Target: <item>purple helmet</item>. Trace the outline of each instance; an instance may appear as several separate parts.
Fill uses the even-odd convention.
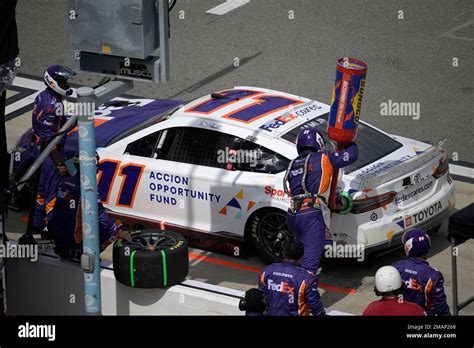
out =
[[[51,65],[44,73],[44,81],[47,86],[56,92],[63,96],[70,96],[73,92],[69,85],[67,81],[70,77],[76,75],[74,71],[68,67],[63,66],[59,65]]]
[[[423,230],[419,229],[411,229],[403,234],[402,239],[404,246],[405,252],[408,257],[414,256],[418,256],[422,255],[427,254],[431,247],[431,243],[430,238],[427,233]]]
[[[299,154],[304,150],[308,148],[313,149],[316,151],[324,151],[325,145],[323,137],[319,133],[316,129],[312,127],[307,127],[309,128],[304,128],[299,131],[296,142],[297,150]]]

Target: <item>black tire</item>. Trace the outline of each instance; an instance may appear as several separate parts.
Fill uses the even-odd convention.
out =
[[[286,224],[286,212],[279,209],[268,208],[256,212],[249,220],[247,224],[247,230],[252,246],[261,260],[268,264],[276,262],[281,262],[283,258],[283,248],[287,240],[294,238],[293,234],[289,230]]]
[[[119,239],[114,243],[113,252],[113,258],[114,274],[117,281],[128,286],[140,288],[166,288],[176,284],[184,280],[188,274],[189,268],[188,243],[183,236],[178,233],[171,231],[163,231],[155,229],[147,229],[132,232],[132,243]]]

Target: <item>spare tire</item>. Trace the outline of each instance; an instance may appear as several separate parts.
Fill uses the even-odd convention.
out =
[[[113,247],[113,258],[114,274],[117,281],[128,286],[142,288],[165,288],[176,284],[184,280],[188,274],[189,266],[188,245],[183,236],[178,233],[171,231],[163,231],[155,229],[147,229],[131,232],[132,242],[121,239],[116,240]]]

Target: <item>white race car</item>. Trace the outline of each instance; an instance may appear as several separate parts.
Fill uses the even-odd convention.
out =
[[[286,213],[290,199],[283,191],[283,178],[290,160],[297,156],[295,141],[300,128],[314,126],[323,134],[327,143],[326,131],[329,109],[328,105],[295,95],[257,87],[236,87],[231,89],[208,95],[155,117],[110,141],[98,150],[100,157],[98,184],[105,205],[112,215],[135,227],[156,227],[175,230],[184,234],[192,245],[226,251],[240,257],[249,245],[253,245],[261,258],[268,262],[281,259],[283,245],[290,233],[286,226]],[[346,214],[333,214],[328,237],[338,244],[362,245],[366,253],[394,246],[400,243],[402,233],[408,229],[421,226],[428,230],[436,229],[455,207],[454,188],[445,154],[444,142],[433,145],[389,134],[360,121],[356,142],[359,148],[359,159],[351,166],[344,168],[342,178],[338,185],[340,195],[345,196]]]

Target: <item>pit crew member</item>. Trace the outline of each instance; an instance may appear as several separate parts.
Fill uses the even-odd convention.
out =
[[[405,284],[405,288],[403,292],[403,296],[405,300],[419,304],[426,312],[430,316],[434,315],[445,316],[451,315],[444,290],[444,279],[442,273],[430,266],[426,259],[427,254],[432,245],[429,237],[426,232],[420,229],[413,229],[404,233],[402,240],[404,244],[405,252],[408,257],[406,260],[398,261],[392,264],[400,273],[401,277]]]
[[[374,291],[377,296],[381,296],[382,299],[370,303],[363,313],[364,316],[422,316],[426,315],[425,310],[417,304],[404,300],[403,296],[399,296],[403,290],[403,284],[400,274],[397,269],[392,266],[383,266],[376,271],[375,278],[375,284]]]
[[[291,196],[291,205],[287,213],[287,226],[304,245],[305,252],[301,262],[301,266],[311,272],[317,273],[324,248],[326,229],[329,228],[330,216],[328,201],[329,191],[333,169],[337,169],[351,164],[358,159],[358,149],[355,143],[350,144],[343,152],[325,152],[325,145],[323,137],[319,134],[315,128],[309,127],[301,130],[298,135],[296,141],[298,156],[290,162],[283,184],[287,194]]]
[[[67,67],[59,65],[51,65],[44,73],[43,79],[47,87],[35,99],[32,117],[32,127],[34,132],[30,150],[33,158],[35,160],[52,139],[57,136],[60,129],[68,119],[63,111],[63,98],[72,94],[72,90],[67,82],[70,77],[75,75],[74,71]],[[32,230],[40,233],[44,228],[45,224],[46,210],[52,208],[51,201],[56,194],[59,180],[63,177],[67,175],[67,169],[64,163],[62,149],[66,138],[64,137],[62,142],[54,149],[44,163],[50,162],[54,164],[53,170],[49,171],[45,170],[41,170],[38,187]]]
[[[311,313],[316,316],[325,315],[325,310],[321,300],[317,285],[317,279],[312,273],[300,267],[299,262],[304,253],[304,245],[299,241],[294,239],[286,242],[284,250],[285,254],[285,258],[282,263],[277,263],[267,266],[260,275],[258,289],[264,294],[267,304],[267,315],[274,316],[307,316]]]
[[[79,163],[77,155],[73,160],[77,168],[77,173],[73,176],[62,177],[59,182],[57,194],[51,201],[53,208],[47,212],[47,220],[48,234],[54,240],[56,247],[55,252],[63,257],[74,257],[79,255],[82,251],[82,235],[83,231],[82,220]],[[119,221],[115,221],[108,216],[98,196],[98,213],[99,235],[100,251],[102,252],[110,244],[118,238],[122,238],[132,242],[129,232],[121,230],[122,225]],[[51,161],[43,168],[46,170],[55,170],[47,166],[53,166]]]

